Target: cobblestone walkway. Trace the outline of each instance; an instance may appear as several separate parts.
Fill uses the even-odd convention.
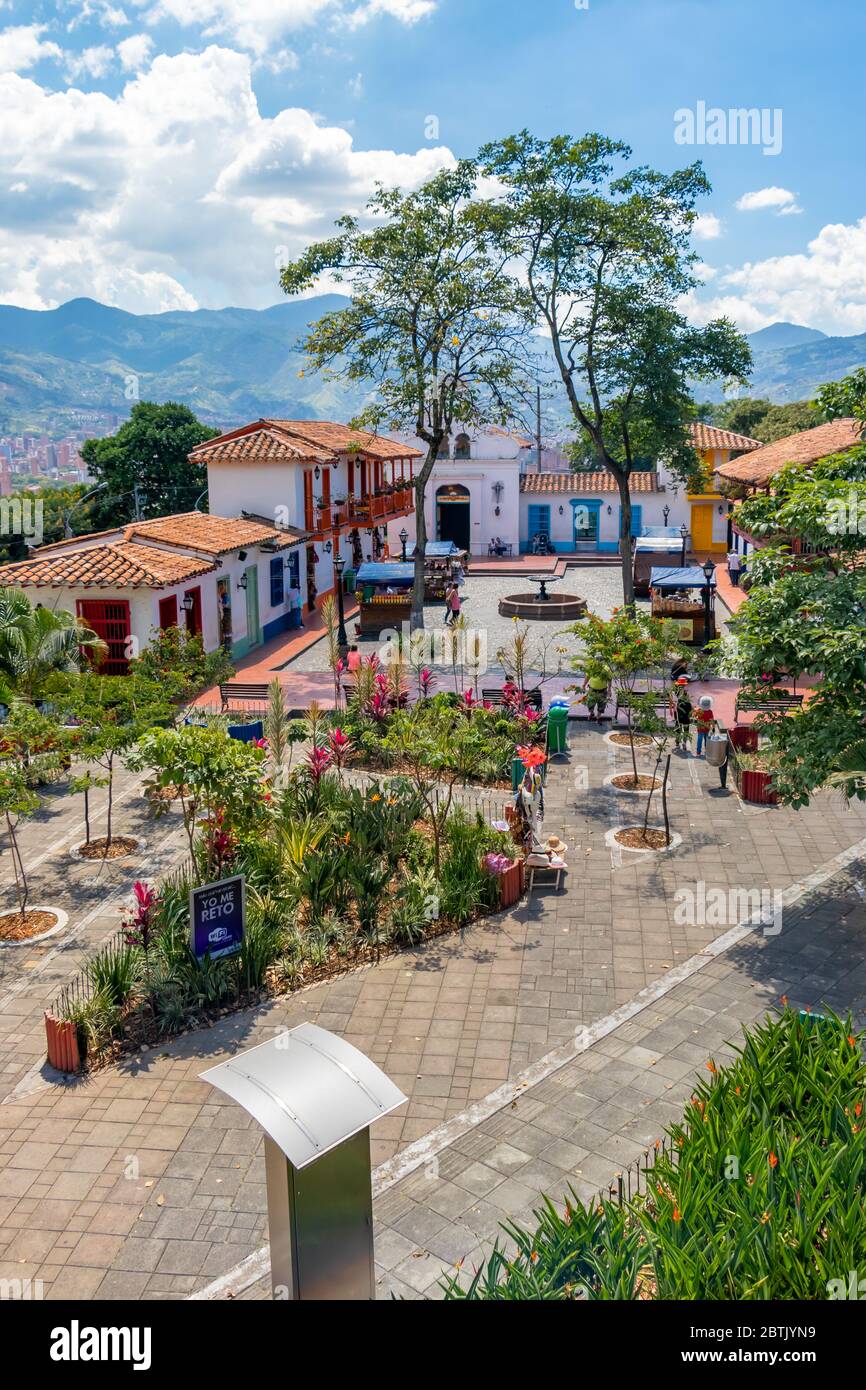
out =
[[[615,793],[602,783],[626,761],[593,729],[573,733],[570,760],[550,769],[545,827],[570,844],[566,892],[539,891],[516,911],[214,1026],[83,1081],[63,1086],[47,1078],[0,1109],[0,1276],[42,1278],[49,1297],[181,1297],[202,1289],[262,1247],[264,1185],[259,1133],[237,1106],[196,1079],[206,1066],[306,1018],[342,1034],[381,1064],[409,1096],[408,1104],[373,1130],[382,1289],[418,1293],[435,1286],[442,1264],[483,1248],[505,1212],[524,1216],[539,1190],[595,1189],[678,1114],[694,1068],[783,991],[794,1001],[850,1003],[860,1012],[865,991],[863,908],[854,865],[815,902],[786,908],[780,937],[752,933],[716,960],[711,951],[732,922],[680,921],[679,893],[705,888],[788,891],[789,902],[802,897],[806,880],[866,837],[866,812],[825,796],[806,812],[745,807],[734,794],[720,795],[715,773],[693,759],[675,759],[671,816],[684,842],[674,853],[646,858],[607,847],[605,832],[638,816],[643,799]],[[253,1278],[245,1297],[262,1292]]]

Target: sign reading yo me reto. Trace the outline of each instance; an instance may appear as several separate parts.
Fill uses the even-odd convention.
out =
[[[242,947],[245,918],[245,883],[242,874],[192,889],[190,895],[190,945],[196,958],[200,959],[207,955],[215,959],[238,953]]]

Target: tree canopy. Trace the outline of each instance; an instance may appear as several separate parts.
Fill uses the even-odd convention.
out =
[[[698,329],[682,313],[682,300],[698,283],[690,240],[698,200],[711,190],[700,163],[669,174],[632,164],[629,146],[593,133],[576,140],[564,135],[541,141],[525,131],[484,147],[479,155],[485,172],[504,189],[495,224],[501,243],[510,253],[517,278],[527,286],[534,322],[546,332],[579,436],[616,480],[620,496],[622,574],[625,603],[632,604],[630,475],[639,457],[665,458],[684,481],[693,474],[696,462],[687,427],[695,412],[687,381],[719,377],[744,381],[751,364],[750,347],[727,319],[717,319]]]
[[[136,516],[136,497],[140,518],[150,518],[193,509],[197,502],[206,504],[207,472],[205,465],[191,464],[187,456],[191,450],[218,433],[200,422],[187,406],[172,402],[161,404],[141,401],[134,405],[130,417],[112,437],[87,440],[80,451],[91,477],[102,487],[89,504],[92,525],[106,527],[131,520]]]
[[[311,245],[298,260],[283,267],[280,280],[287,295],[308,291],[325,272],[349,289],[350,305],[321,317],[302,343],[314,368],[346,380],[369,382],[376,389],[357,424],[368,428],[410,431],[425,443],[428,451],[415,481],[417,547],[412,625],[423,624],[423,559],[427,536],[424,512],[425,489],[432,469],[453,428],[511,423],[519,415],[533,374],[528,345],[528,300],[507,269],[508,253],[495,243],[485,205],[477,197],[479,172],[476,162],[464,159],[408,194],[379,187],[367,206],[364,223],[349,215],[339,220],[334,238]]]

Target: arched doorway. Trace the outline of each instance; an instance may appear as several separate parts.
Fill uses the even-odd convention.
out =
[[[468,488],[459,484],[451,484],[438,487],[436,495],[436,539],[442,541],[451,541],[459,548],[467,551],[471,550],[470,539],[471,535],[470,522],[470,496]]]

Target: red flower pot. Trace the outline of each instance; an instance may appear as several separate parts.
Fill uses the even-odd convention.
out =
[[[735,748],[745,752],[753,752],[757,750],[758,744],[758,731],[753,725],[736,723],[729,731],[729,736],[732,744]]]
[[[80,1063],[76,1024],[71,1021],[56,1019],[48,1010],[44,1014],[46,1031],[47,1051],[47,1059],[50,1065],[64,1072],[73,1073],[79,1071]]]
[[[507,908],[520,900],[524,890],[524,861],[520,859],[515,859],[508,870],[500,876],[500,908]]]
[[[743,799],[753,804],[778,804],[779,797],[771,788],[771,774],[765,771],[752,769],[741,771],[740,792]]]

